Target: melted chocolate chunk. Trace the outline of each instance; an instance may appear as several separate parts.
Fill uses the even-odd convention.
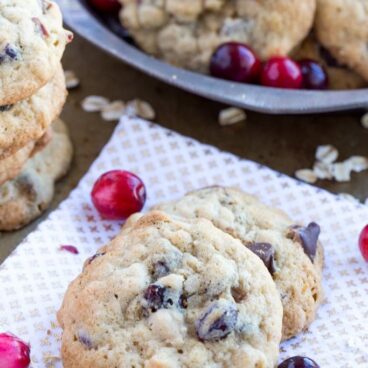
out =
[[[148,308],[153,312],[154,312],[163,307],[164,307],[165,294],[166,288],[162,286],[158,285],[152,284],[146,290],[144,294],[144,298],[147,302]]]
[[[4,106],[0,106],[0,112],[5,112],[11,110],[14,105],[2,105]]]
[[[267,268],[271,275],[273,275],[276,271],[275,263],[274,259],[275,251],[272,245],[268,243],[254,243],[249,246],[249,249],[259,257],[263,262]]]
[[[291,234],[293,239],[298,240],[301,244],[306,254],[311,260],[313,262],[315,258],[317,252],[318,240],[320,233],[320,227],[317,223],[311,222],[308,226],[304,227],[300,226],[294,226],[291,228],[292,234]]]
[[[214,341],[226,338],[235,328],[237,323],[238,315],[238,310],[236,304],[232,302],[226,301],[220,302],[214,302],[211,304],[209,306],[195,323],[196,331],[198,338],[202,341]]]

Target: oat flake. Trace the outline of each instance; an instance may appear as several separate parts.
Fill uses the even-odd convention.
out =
[[[227,126],[242,122],[246,120],[247,116],[245,111],[241,109],[233,107],[232,107],[221,110],[219,116],[219,124],[222,126]]]
[[[112,121],[119,120],[120,118],[124,113],[126,109],[126,105],[123,101],[117,100],[103,107],[101,111],[101,115],[104,120],[108,121]]]
[[[368,112],[367,112],[362,116],[361,121],[362,126],[366,129],[368,129]]]
[[[338,151],[334,146],[330,145],[321,145],[317,147],[317,148],[315,156],[317,160],[328,164],[332,163],[336,161],[338,157]]]
[[[340,163],[336,163],[332,165],[332,174],[335,180],[339,182],[346,182],[350,181],[351,177],[351,172],[352,170],[350,164],[346,162],[342,162]]]
[[[305,182],[313,184],[314,183],[317,181],[317,177],[315,173],[312,170],[308,169],[300,169],[302,170],[298,170],[295,172],[295,176],[296,178]]]
[[[110,103],[109,99],[105,98],[106,97],[92,95],[87,97],[82,101],[81,105],[84,111],[89,112],[99,112]]]
[[[69,70],[65,70],[64,73],[66,85],[67,89],[72,89],[77,88],[80,84],[80,80],[79,80],[74,72],[74,71]]]

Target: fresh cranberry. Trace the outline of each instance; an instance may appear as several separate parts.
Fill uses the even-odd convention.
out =
[[[253,82],[258,81],[261,70],[261,63],[259,59],[256,55],[247,45],[234,42],[231,42],[220,45],[212,56],[210,64],[210,75],[223,79],[240,82]]]
[[[368,262],[368,225],[366,225],[361,232],[359,240],[359,244],[360,250],[362,254],[364,259]]]
[[[121,6],[118,0],[89,0],[90,3],[93,7],[99,11],[106,13],[117,13],[121,7]]]
[[[295,356],[288,359],[281,363],[278,367],[279,368],[320,368],[318,364],[311,359],[309,358],[299,356]]]
[[[261,79],[261,84],[265,86],[280,88],[297,89],[301,88],[302,84],[302,74],[301,69],[297,63],[287,57],[271,57],[266,63],[263,68]]]
[[[302,72],[303,80],[302,86],[304,89],[319,90],[323,90],[328,88],[328,76],[325,70],[322,65],[315,61],[310,59],[305,59],[298,62]]]
[[[30,363],[30,349],[29,345],[24,342],[14,335],[7,333],[0,333],[0,368],[25,368],[29,367]]]
[[[139,211],[143,208],[146,198],[146,190],[144,184],[141,179],[134,174],[127,171],[117,170],[113,170],[102,175],[95,183],[91,194],[93,203],[103,218],[115,220],[125,220],[132,214]]]

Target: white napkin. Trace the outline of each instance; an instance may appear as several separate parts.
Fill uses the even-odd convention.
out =
[[[316,221],[322,226],[321,238],[326,250],[326,266],[324,274],[326,301],[319,311],[317,319],[307,332],[281,345],[281,359],[296,355],[303,355],[314,359],[321,367],[348,368],[368,367],[368,265],[363,262],[358,247],[358,233],[368,221],[368,207],[346,201],[327,192],[299,182],[256,163],[248,161],[142,120],[126,116],[121,120],[112,137],[79,185],[61,205],[31,234],[18,247],[0,268],[0,331],[10,331],[31,343],[33,367],[62,367],[59,357],[60,343],[60,330],[57,326],[55,316],[69,282],[78,275],[82,268],[83,261],[118,233],[121,223],[102,220],[91,204],[90,193],[92,185],[99,175],[111,169],[125,169],[138,174],[146,184],[148,192],[147,208],[158,202],[178,198],[190,190],[214,184],[237,186],[260,197],[265,203],[282,208],[297,221],[305,222]],[[75,245],[80,253],[76,255],[59,250],[60,245]]]

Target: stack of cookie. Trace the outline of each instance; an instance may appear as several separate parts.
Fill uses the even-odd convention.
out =
[[[47,0],[1,0],[0,5],[0,172],[0,230],[11,230],[21,227],[40,215],[50,202],[53,196],[54,181],[65,173],[71,160],[72,148],[65,125],[58,119],[67,95],[63,71],[60,61],[67,43],[72,40],[72,34],[63,28],[61,12],[57,4]]]
[[[320,229],[315,222],[306,226],[296,225],[281,211],[265,206],[255,198],[236,189],[212,187],[190,193],[178,201],[159,205],[146,215],[136,214],[130,217],[120,234],[108,245],[102,248],[85,263],[83,272],[69,287],[57,317],[63,329],[62,354],[64,368],[113,367],[176,368],[182,367],[199,368],[213,367],[256,368],[274,368],[278,360],[280,341],[296,335],[307,328],[314,319],[322,298],[321,276],[323,263],[323,249],[318,240]]]

